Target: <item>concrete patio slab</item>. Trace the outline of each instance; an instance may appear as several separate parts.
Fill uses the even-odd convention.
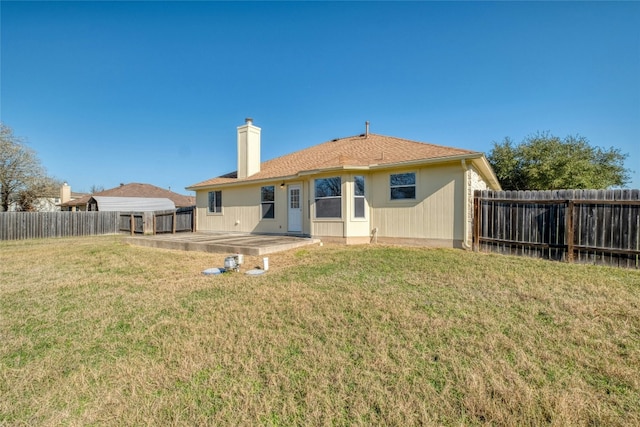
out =
[[[126,242],[135,245],[168,249],[192,251],[200,251],[214,253],[237,253],[258,256],[313,244],[320,243],[319,239],[292,236],[264,235],[243,233],[211,232],[199,232],[193,233],[184,232],[173,234],[163,234],[140,236],[133,236],[125,238]]]

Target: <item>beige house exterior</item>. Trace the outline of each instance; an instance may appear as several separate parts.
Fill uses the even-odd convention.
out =
[[[483,153],[368,133],[368,123],[364,134],[330,141],[264,162],[260,162],[260,129],[248,118],[245,124],[237,128],[238,158],[238,171],[192,185],[186,189],[196,192],[196,230],[201,231],[217,231],[301,235],[350,244],[368,243],[374,241],[444,247],[469,247],[471,243],[473,191],[477,189],[501,189],[498,181]]]

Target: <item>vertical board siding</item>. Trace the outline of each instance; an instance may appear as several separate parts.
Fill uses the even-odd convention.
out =
[[[64,237],[110,234],[118,234],[118,212],[1,212],[0,217],[0,240],[17,240],[39,238]]]
[[[476,191],[474,199],[474,249],[484,251],[557,260],[635,268],[640,268],[640,190],[617,190],[497,191]]]

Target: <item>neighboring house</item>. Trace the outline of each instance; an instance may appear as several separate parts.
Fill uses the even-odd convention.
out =
[[[86,193],[77,192],[73,192],[67,182],[64,182],[60,190],[60,195],[59,210],[71,210],[69,209],[65,209],[65,205],[70,202],[77,200],[84,197],[89,197],[90,195]]]
[[[368,122],[365,134],[333,140],[261,163],[260,158],[260,130],[248,118],[245,124],[237,128],[238,171],[207,180],[186,188],[196,192],[197,219],[196,230],[237,231],[259,233],[304,235],[351,244],[374,241],[450,247],[467,247],[471,244],[473,212],[473,192],[477,189],[501,189],[497,179],[483,153],[368,133]]]
[[[32,208],[34,212],[54,212],[61,211],[60,204],[64,195],[62,188],[59,193],[56,190],[52,189],[43,194],[32,202]],[[14,195],[8,206],[8,211],[13,212],[21,210],[21,206],[17,199],[17,195]]]
[[[60,204],[60,198],[56,197],[53,194],[49,196],[44,196],[40,197],[33,201],[32,206],[34,212],[53,212],[60,211],[59,202]],[[11,212],[20,211],[21,209],[20,205],[16,200],[9,202],[8,211]]]
[[[63,210],[114,210],[112,206],[119,206],[123,208],[118,210],[135,211],[162,210],[193,206],[195,205],[195,197],[182,195],[165,189],[148,184],[136,183],[122,184],[118,187],[110,189],[63,203],[61,206]],[[173,203],[173,207],[168,207],[167,200]],[[108,208],[100,208],[101,204]],[[157,209],[152,209],[155,207],[160,207]],[[103,199],[107,197],[112,199]]]

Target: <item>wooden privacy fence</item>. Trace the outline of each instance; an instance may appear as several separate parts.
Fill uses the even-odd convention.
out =
[[[498,191],[475,191],[474,204],[474,250],[528,256],[572,262],[602,264],[632,268],[640,268],[640,190],[567,190],[545,191]]]
[[[183,207],[175,210],[171,210],[148,212],[119,212],[119,230],[132,234],[144,234],[173,233],[185,231],[194,231],[195,219],[194,221],[195,207]]]
[[[118,234],[118,212],[0,212],[0,240],[19,240],[24,239],[81,236],[111,234]]]
[[[183,231],[194,231],[194,219],[195,211],[194,206],[173,210],[150,212],[79,211],[73,212],[0,212],[0,240],[16,240],[38,238],[65,237],[114,234],[124,231],[132,234],[139,233],[173,233]]]

